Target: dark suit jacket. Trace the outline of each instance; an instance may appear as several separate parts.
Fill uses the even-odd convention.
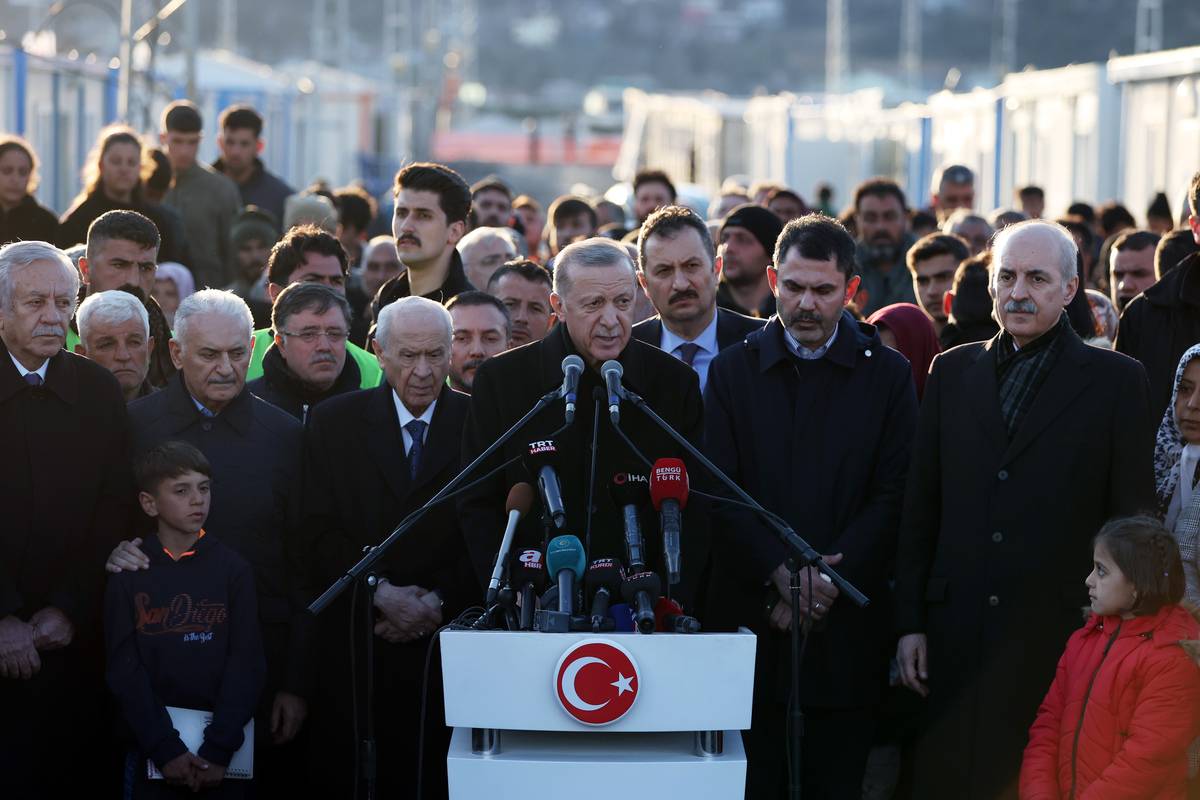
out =
[[[577,352],[564,325],[558,325],[542,340],[510,351],[485,362],[476,373],[463,441],[463,464],[474,458],[518,420],[545,393],[562,384],[561,362],[566,355]],[[567,519],[563,532],[578,536],[587,548],[589,471],[594,412],[593,389],[602,386],[599,374],[586,368],[580,382],[578,410],[573,428],[553,436],[563,423],[563,402],[557,401],[541,412],[482,469],[525,454],[529,441],[554,438],[558,449],[558,472]],[[699,444],[702,433],[702,404],[695,372],[677,359],[639,341],[631,340],[621,354],[625,385],[643,397],[655,411],[693,443]],[[615,473],[625,471],[647,474],[649,467],[639,460],[613,429],[606,408],[601,408],[596,470],[592,498],[590,559],[613,557],[626,564],[622,512],[610,499],[609,484]],[[460,505],[462,524],[481,591],[490,574],[504,527],[504,504],[509,487],[520,481],[536,482],[519,462],[464,496]],[[683,603],[692,603],[708,556],[708,527],[703,503],[693,496],[683,514],[681,586],[672,594]],[[663,457],[683,457],[682,449],[635,407],[621,402],[621,428],[651,462]],[[648,505],[642,510],[641,523],[648,567],[662,571],[662,549],[657,516]],[[514,547],[542,547],[544,535],[537,512],[522,520]],[[683,458],[694,483],[699,475],[698,466]]]
[[[295,418],[245,390],[213,419],[200,414],[184,384],[182,373],[177,373],[164,390],[133,402],[129,408],[136,454],[168,440],[183,440],[198,448],[208,458],[213,470],[211,510],[205,527],[249,562],[253,567],[268,668],[266,698],[281,688],[305,697],[311,689],[310,618],[303,610],[308,591],[297,541],[302,426]]]
[[[719,350],[723,350],[742,341],[749,334],[763,327],[768,320],[750,317],[722,308],[717,308],[717,338]],[[632,338],[660,348],[663,328],[660,315],[638,322],[632,329]]]
[[[1091,568],[1093,537],[1109,518],[1153,509],[1152,429],[1149,424],[1147,380],[1141,365],[1126,356],[1086,345],[1070,330],[1062,331],[1068,339],[1016,434],[1009,439],[999,408],[996,371],[997,338],[948,350],[934,359],[924,396],[907,490],[896,571],[897,622],[900,633],[927,632],[929,645],[930,725],[917,754],[916,797],[999,797],[1014,786],[1030,724],[1052,679],[1065,639],[1082,624],[1081,608],[1088,602],[1084,581]]]

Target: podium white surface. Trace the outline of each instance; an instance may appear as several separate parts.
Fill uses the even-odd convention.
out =
[[[531,774],[544,786],[568,780],[573,799],[613,799],[613,770],[619,768],[621,799],[677,797],[725,799],[744,797],[746,762],[739,731],[750,727],[756,639],[746,630],[735,634],[530,633],[495,631],[443,631],[441,637],[446,723],[455,729],[447,759],[451,800],[485,797],[527,800]]]

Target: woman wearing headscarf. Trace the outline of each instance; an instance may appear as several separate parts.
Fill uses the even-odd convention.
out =
[[[898,351],[908,359],[912,370],[918,402],[922,399],[923,393],[931,362],[942,350],[938,337],[931,321],[922,309],[911,303],[898,303],[881,308],[871,315],[866,321],[879,329],[881,339],[885,345]]]
[[[1171,402],[1165,413],[1157,435],[1154,462],[1159,516],[1178,541],[1186,579],[1185,600],[1200,606],[1200,488],[1197,484],[1200,473],[1200,345],[1194,345],[1183,354],[1177,368]]]
[[[162,310],[168,325],[173,329],[175,312],[181,302],[195,291],[194,279],[190,271],[179,262],[164,262],[157,265],[154,296]]]

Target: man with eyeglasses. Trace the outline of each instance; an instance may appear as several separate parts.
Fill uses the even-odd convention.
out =
[[[248,388],[253,393],[305,423],[312,407],[329,397],[358,389],[362,377],[355,359],[346,357],[351,313],[349,302],[334,290],[319,283],[295,283],[283,289],[276,300],[272,315],[274,342],[263,358],[263,376],[249,383]]]
[[[915,240],[908,228],[906,197],[898,184],[890,180],[876,177],[861,184],[855,190],[855,218],[858,236],[856,258],[861,279],[860,287],[853,300],[864,317],[879,309],[897,303],[916,303],[912,282],[905,263],[905,254]]]
[[[331,234],[313,225],[301,225],[291,229],[272,249],[267,268],[268,278],[267,293],[273,304],[288,286],[299,283],[323,284],[342,297],[346,297],[346,283],[349,270],[348,258],[342,244]],[[355,363],[359,371],[359,388],[373,388],[381,384],[382,372],[376,357],[352,343],[345,343],[345,352]],[[274,326],[274,335],[271,329],[259,329],[254,332],[254,346],[246,377],[247,381],[255,381],[263,376],[265,358],[269,350],[278,339],[279,326]]]

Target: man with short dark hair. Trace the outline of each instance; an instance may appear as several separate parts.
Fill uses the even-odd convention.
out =
[[[197,286],[221,287],[230,284],[232,259],[229,250],[230,232],[233,221],[243,204],[237,185],[229,178],[196,159],[202,133],[202,118],[195,104],[180,99],[167,106],[162,117],[160,136],[173,170],[172,186],[164,198],[164,204],[176,210],[182,219],[192,260],[188,265],[195,277]]]
[[[717,305],[744,316],[753,316],[765,319],[775,313],[775,297],[771,290],[767,273],[778,236],[784,226],[776,214],[759,205],[745,204],[731,211],[722,222],[718,235],[718,256],[721,262],[721,273],[716,298]]]
[[[293,227],[272,249],[268,267],[268,295],[273,303],[287,286],[297,283],[312,283],[323,284],[344,297],[346,293],[346,280],[349,272],[347,256],[339,241],[331,234],[311,225]],[[372,388],[378,385],[381,378],[381,371],[376,359],[363,349],[351,343],[346,343],[346,352],[356,363],[359,371],[361,388]],[[248,367],[247,380],[254,381],[263,375],[263,360],[273,344],[274,335],[270,329],[254,330],[254,350]]]
[[[989,273],[992,255],[989,251],[961,262],[955,272],[952,287],[946,294],[945,305],[947,320],[939,336],[943,351],[966,343],[989,340],[999,332],[999,328],[992,316],[992,300],[989,293]]]
[[[913,290],[918,304],[930,319],[939,335],[946,324],[949,313],[945,299],[952,288],[954,277],[960,263],[970,256],[967,246],[959,237],[943,234],[932,234],[918,240],[906,253],[906,264],[911,275]]]
[[[1016,193],[1022,212],[1030,219],[1040,218],[1044,212],[1045,204],[1044,192],[1041,187],[1034,185],[1028,185],[1018,189]]]
[[[632,186],[633,194],[634,215],[639,225],[655,210],[676,203],[677,189],[665,171],[654,169],[647,169],[639,172],[635,175]]]
[[[971,255],[977,255],[988,249],[994,230],[989,222],[984,218],[965,209],[960,208],[951,214],[944,222],[941,229],[943,233],[960,237],[968,244]]]
[[[363,187],[349,186],[337,190],[334,194],[334,202],[338,212],[337,237],[345,249],[352,269],[357,269],[362,257],[363,248],[367,240],[367,232],[377,212],[377,202]]]
[[[1194,253],[1181,261],[1159,281],[1129,303],[1121,317],[1115,349],[1139,360],[1145,368],[1150,382],[1150,415],[1155,424],[1160,420],[1169,403],[1179,360],[1187,349],[1200,340],[1200,253]],[[1191,180],[1188,191],[1190,211],[1189,224],[1195,242],[1200,246],[1200,171]]]
[[[272,314],[273,345],[267,350],[262,362],[262,377],[248,383],[247,387],[253,393],[305,423],[313,406],[332,396],[359,389],[362,380],[356,360],[347,356],[348,339],[352,316],[349,303],[343,295],[320,283],[295,282],[278,293]]]
[[[548,244],[550,257],[553,257],[570,243],[596,235],[598,228],[598,219],[594,208],[583,198],[571,195],[563,195],[554,200],[548,211],[549,225]]]
[[[721,350],[740,342],[750,333],[762,327],[765,322],[717,306],[716,291],[721,266],[715,255],[707,224],[690,209],[679,206],[666,206],[652,213],[642,225],[638,242],[638,280],[658,314],[633,326],[633,337],[670,353],[695,370],[703,393],[711,362]]]
[[[401,169],[395,177],[393,231],[398,255],[406,268],[405,272],[384,284],[371,302],[371,316],[375,321],[384,306],[404,296],[421,296],[443,305],[461,292],[475,288],[468,280],[456,246],[465,233],[471,204],[470,189],[461,175],[449,167],[435,163],[412,163]]]
[[[487,291],[496,297],[507,309],[512,324],[511,347],[518,347],[543,338],[553,326],[555,319],[550,300],[552,281],[550,274],[544,267],[530,260],[516,260],[506,264],[493,274],[487,286]]]
[[[925,726],[914,750],[912,796],[924,798],[1013,798],[1028,733],[1065,638],[1079,627],[1079,610],[1088,596],[1079,577],[1089,569],[1092,537],[1106,520],[1153,507],[1153,442],[1144,369],[1129,357],[1083,343],[1064,312],[1079,288],[1076,245],[1070,233],[1054,223],[1031,219],[1003,229],[992,244],[991,294],[1002,332],[990,341],[957,347],[935,357],[924,392],[895,565],[895,632],[901,634],[896,654],[903,684],[927,698]]]
[[[808,633],[800,703],[805,713],[803,791],[809,797],[860,797],[891,641],[889,606],[890,553],[894,552],[917,407],[912,371],[904,356],[882,344],[876,327],[858,322],[845,309],[857,290],[854,240],[841,224],[820,214],[791,221],[780,235],[769,274],[779,313],[741,345],[723,350],[711,364],[705,398],[705,447],[715,464],[757,499],[799,531],[826,560],[873,601],[864,609],[840,598],[838,589],[809,570],[800,572],[802,608],[792,608],[786,550],[773,531],[751,513],[723,504],[714,506],[713,568],[707,605],[711,630],[753,629],[758,637],[753,726],[744,739],[748,759],[747,798],[782,798],[787,785],[786,724],[791,661],[788,631],[794,613],[817,626]]]
[[[501,301],[487,292],[472,290],[458,295],[445,305],[452,319],[452,337],[449,379],[451,387],[466,394],[470,394],[475,372],[486,361],[510,348],[512,326],[507,309]]]
[[[854,202],[857,243],[856,258],[860,269],[861,287],[854,301],[861,313],[867,316],[879,309],[897,303],[915,303],[913,284],[905,265],[905,254],[915,239],[908,231],[907,205],[904,193],[894,181],[876,177],[856,187]]]
[[[152,387],[161,389],[175,372],[169,353],[170,328],[161,307],[153,297],[160,239],[158,229],[151,220],[134,211],[119,210],[107,212],[94,220],[89,228],[85,254],[79,258],[79,268],[83,281],[80,300],[93,293],[122,289],[134,294],[143,304],[148,314],[149,332],[154,341],[147,378]],[[74,321],[67,335],[66,349],[74,351],[80,342]]]
[[[1184,227],[1173,230],[1161,238],[1155,249],[1154,264],[1156,279],[1160,280],[1177,266],[1186,258],[1200,248],[1190,228]]]
[[[508,227],[513,208],[511,191],[505,183],[496,177],[490,177],[479,181],[471,186],[471,199],[477,227]]]
[[[1127,230],[1117,236],[1110,250],[1110,284],[1111,298],[1119,313],[1123,310],[1133,298],[1152,286],[1157,280],[1154,268],[1154,256],[1160,237],[1152,232],[1143,230]]]
[[[231,248],[234,258],[233,270],[234,280],[225,288],[241,297],[251,309],[257,327],[270,327],[271,304],[266,291],[265,273],[271,250],[278,238],[278,224],[268,213],[256,206],[245,206],[234,220],[231,230]]]
[[[237,103],[223,110],[218,119],[218,132],[217,143],[222,156],[213,163],[213,169],[232,179],[238,188],[242,203],[265,209],[273,216],[277,228],[283,218],[286,199],[294,193],[294,189],[281,179],[267,170],[260,157],[265,145],[262,138],[263,118],[252,106]]]
[[[778,216],[783,224],[808,213],[807,207],[799,194],[789,188],[779,188],[772,191],[767,198],[766,207]]]
[[[527,195],[520,195],[512,202],[513,212],[523,228],[529,255],[532,260],[537,260],[541,259],[540,247],[545,221],[541,205],[533,198]]]
[[[973,209],[975,204],[975,177],[972,170],[960,164],[954,164],[941,167],[935,172],[932,182],[932,208],[937,216],[939,224],[943,224],[952,213],[961,208],[969,211]]]

